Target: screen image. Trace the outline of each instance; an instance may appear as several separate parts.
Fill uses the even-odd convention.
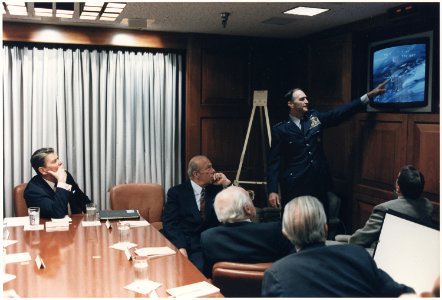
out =
[[[394,111],[403,112],[430,112],[434,109],[432,98],[432,76],[434,67],[433,64],[433,31],[428,31],[379,41],[374,41],[368,45],[368,63],[367,90],[371,90],[380,84],[386,81],[386,92],[371,99],[367,107],[367,111],[372,112],[390,112]]]
[[[427,45],[424,43],[411,44],[394,46],[374,51],[373,56],[373,85],[374,87],[388,79],[386,87],[387,91],[383,94],[375,98],[375,103],[402,103],[425,102],[426,82],[426,49]]]

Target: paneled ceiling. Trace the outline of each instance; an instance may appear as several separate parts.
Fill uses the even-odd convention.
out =
[[[80,3],[74,3],[75,10],[73,19],[65,19],[53,17],[34,17],[34,7],[32,2],[27,3],[28,16],[21,16],[3,15],[3,21],[25,22],[49,24],[119,28],[126,28],[142,30],[172,32],[200,33],[278,38],[294,38],[299,37],[356,21],[371,18],[386,13],[388,9],[404,4],[404,2],[286,2],[181,2],[128,2],[120,16],[114,22],[102,21],[79,20]],[[282,12],[298,6],[305,6],[325,8],[330,10],[315,17],[287,15]],[[221,13],[230,12],[225,29],[222,25]]]

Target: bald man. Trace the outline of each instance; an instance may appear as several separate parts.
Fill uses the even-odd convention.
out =
[[[167,198],[163,213],[163,233],[196,267],[202,271],[204,262],[201,250],[200,235],[203,230],[219,225],[213,209],[213,203],[215,196],[219,192],[233,183],[222,173],[216,172],[207,156],[199,155],[194,157],[189,161],[188,172],[189,179],[183,183],[169,189],[167,193]]]

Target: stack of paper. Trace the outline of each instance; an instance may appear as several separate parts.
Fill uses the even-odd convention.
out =
[[[135,253],[140,256],[155,256],[172,255],[176,253],[174,250],[168,247],[144,247],[146,248],[141,248],[136,250]]]
[[[66,219],[55,219],[55,221],[49,221],[45,223],[47,232],[58,231],[68,231],[69,229],[69,221]]]
[[[71,223],[72,221],[71,217],[70,217],[67,215],[66,214],[64,218],[51,218],[51,221],[55,223]]]
[[[8,264],[10,263],[14,263],[30,261],[31,259],[29,252],[21,252],[23,253],[18,253],[8,254],[4,256],[4,263]]]
[[[8,217],[4,218],[3,223],[6,224],[7,227],[11,227],[20,226],[29,225],[29,216],[24,216],[26,217]]]
[[[83,227],[90,227],[97,226],[101,226],[101,222],[98,220],[94,221],[82,221],[81,223]]]
[[[148,221],[144,220],[134,221],[130,221],[124,220],[126,221],[122,221],[120,222],[129,224],[131,228],[135,227],[139,227],[148,226],[150,225]]]
[[[168,292],[172,297],[177,298],[182,298],[180,297],[189,298],[193,298],[210,295],[211,294],[217,293],[221,290],[220,289],[213,285],[207,282],[204,281],[196,283],[187,285],[166,290],[167,294]]]
[[[153,291],[157,288],[161,286],[162,284],[160,283],[148,280],[144,281],[135,281],[128,285],[123,288],[125,288],[136,292],[145,295]]]

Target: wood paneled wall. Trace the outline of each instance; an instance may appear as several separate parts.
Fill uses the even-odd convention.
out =
[[[55,26],[18,23],[3,23],[3,40],[8,41],[137,47],[180,50],[186,53],[184,159],[185,168],[189,159],[196,154],[207,154],[217,170],[225,173],[231,180],[235,177],[251,111],[253,90],[268,90],[268,103],[271,125],[287,118],[288,109],[281,96],[290,88],[299,87],[306,91],[312,107],[322,110],[326,110],[346,102],[365,93],[366,71],[360,66],[366,64],[366,55],[360,52],[366,42],[365,35],[401,27],[401,22],[377,24],[372,19],[368,23],[347,26],[337,31],[293,41],[189,34],[172,34],[125,30],[95,29],[80,27]],[[341,217],[350,231],[362,225],[368,217],[374,205],[391,199],[395,179],[401,166],[410,163],[415,164],[426,176],[425,195],[432,200],[436,208],[435,220],[439,221],[439,114],[369,113],[362,111],[339,126],[327,130],[324,136],[324,146],[329,162],[337,194],[343,199]],[[267,145],[262,139],[263,134],[255,122],[243,168],[242,179],[263,180]],[[257,192],[256,205],[263,206],[266,202],[265,186],[244,186]],[[433,101],[440,102],[438,85],[433,91]],[[428,24],[422,27],[419,22],[437,24],[430,20],[416,21],[421,29],[428,29]],[[438,70],[433,75],[437,83],[439,77]],[[439,57],[438,39],[435,56]],[[299,47],[299,42],[306,47]]]

